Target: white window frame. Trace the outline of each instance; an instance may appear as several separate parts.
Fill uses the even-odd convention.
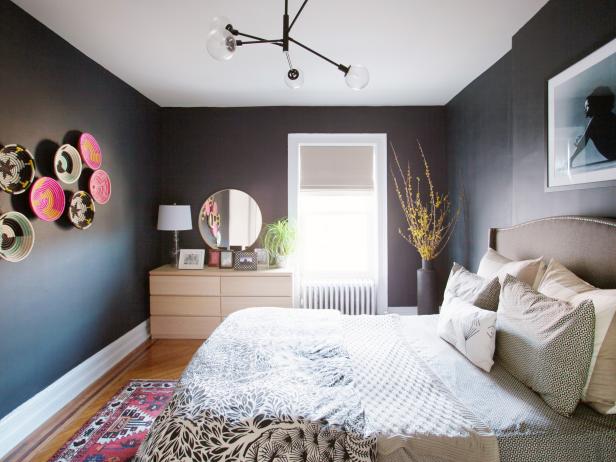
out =
[[[338,134],[293,133],[288,135],[288,217],[292,222],[297,223],[298,215],[298,209],[300,169],[299,159],[301,146],[311,145],[338,146],[373,146],[375,156],[376,170],[375,174],[376,182],[375,189],[378,207],[377,211],[379,223],[377,230],[378,249],[377,312],[381,314],[387,312],[388,304],[388,256],[387,233],[387,135],[382,133]],[[298,277],[294,277],[293,306],[299,306],[300,282]],[[295,273],[298,274],[296,261]]]

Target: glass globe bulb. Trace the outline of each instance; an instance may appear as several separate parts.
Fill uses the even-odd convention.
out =
[[[231,22],[228,17],[222,16],[217,16],[212,19],[212,20],[210,24],[209,33],[216,32],[214,31],[221,30],[226,30],[226,26],[232,23]]]
[[[207,42],[207,51],[213,58],[220,61],[229,60],[234,54],[236,50],[236,39],[230,32],[224,29],[217,29],[210,32]]]
[[[304,75],[302,71],[298,69],[290,69],[285,75],[285,83],[289,88],[294,89],[298,89],[302,87],[304,83]]]
[[[369,73],[366,67],[359,65],[351,65],[350,68],[345,77],[346,84],[353,90],[361,90],[367,86],[369,82]]]

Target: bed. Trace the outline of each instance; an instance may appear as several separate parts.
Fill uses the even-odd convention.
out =
[[[548,407],[540,397],[500,367],[497,360],[490,373],[483,372],[436,335],[437,316],[345,316],[330,310],[301,310],[253,308],[230,315],[197,352],[181,378],[172,401],[155,423],[135,458],[135,462],[180,461],[373,461],[386,462],[419,461],[608,461],[616,458],[616,415],[601,415],[581,403],[571,418],[561,416]],[[588,281],[602,288],[616,287],[616,221],[581,217],[557,217],[490,231],[490,246],[507,257],[521,259],[536,257],[557,258]]]

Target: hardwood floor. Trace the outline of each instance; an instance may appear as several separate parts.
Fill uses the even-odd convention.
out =
[[[195,352],[204,340],[157,340],[152,341],[137,349],[128,362],[121,364],[94,384],[64,410],[59,412],[52,420],[62,423],[56,429],[46,423],[43,427],[51,428],[51,433],[42,442],[34,436],[11,454],[4,460],[13,462],[22,461],[45,462],[84,424],[131,379],[177,380]]]

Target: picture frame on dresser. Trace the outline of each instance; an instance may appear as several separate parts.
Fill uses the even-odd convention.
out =
[[[221,252],[218,250],[212,249],[208,249],[208,267],[211,267],[216,268],[220,266],[220,258]]]
[[[181,249],[179,254],[178,269],[187,270],[196,270],[203,269],[204,265],[205,253],[205,249]]]
[[[239,271],[257,271],[258,267],[257,262],[257,254],[253,251],[235,251],[233,259],[233,266],[234,270]]]
[[[255,248],[254,251],[256,255],[257,259],[257,270],[265,270],[269,269],[270,265],[270,256],[268,250],[263,248]]]
[[[221,251],[220,252],[220,268],[225,269],[233,269],[233,251],[229,250],[223,250]]]

